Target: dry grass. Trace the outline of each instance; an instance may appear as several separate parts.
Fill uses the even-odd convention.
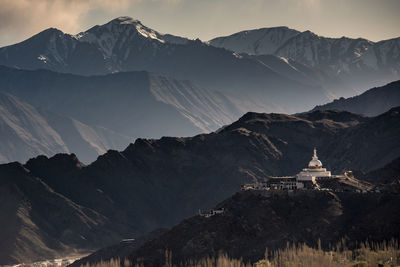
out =
[[[321,247],[315,248],[311,248],[304,244],[300,245],[287,245],[286,248],[270,252],[266,251],[264,259],[254,264],[246,263],[241,259],[231,259],[224,253],[220,253],[217,258],[204,258],[200,260],[187,262],[182,266],[193,267],[286,267],[340,267],[344,266],[355,267],[380,266],[385,267],[400,266],[400,249],[398,241],[392,240],[393,241],[376,244],[377,243],[370,244],[366,243],[360,244],[359,249],[353,250],[347,249],[344,243],[339,243],[335,248],[328,252],[321,249]],[[120,259],[114,259],[107,262],[103,261],[92,265],[81,265],[81,267],[108,267],[133,266],[130,262],[126,260],[121,264]],[[177,267],[172,262],[172,253],[169,251],[165,251],[165,263],[163,267]],[[133,267],[143,267],[146,265],[139,261]]]
[[[102,261],[92,264],[87,263],[79,267],[119,267],[124,266],[122,267],[127,267],[131,266],[131,262],[125,259],[121,265],[121,261],[119,258],[115,258],[108,261]]]
[[[186,263],[185,266],[192,267],[251,267],[253,266],[249,263],[244,263],[243,259],[232,259],[228,257],[225,253],[220,253],[218,257],[216,258],[204,258],[198,261],[191,261]],[[175,267],[172,265],[168,266],[164,266],[167,267]]]
[[[328,252],[321,249],[321,247],[316,248],[311,248],[304,244],[296,246],[288,244],[286,248],[275,251],[271,253],[266,252],[265,258],[254,265],[260,267],[316,267],[322,266],[327,267],[352,266],[362,267],[367,266],[400,266],[400,252],[399,243],[393,239],[393,241],[376,244],[375,243],[371,244],[365,243],[360,244],[360,249],[352,250],[347,249],[344,242],[339,243],[335,248]]]

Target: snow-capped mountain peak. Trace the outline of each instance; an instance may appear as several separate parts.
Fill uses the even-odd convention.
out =
[[[164,40],[160,39],[161,34],[152,29],[149,28],[143,25],[138,19],[134,19],[130,17],[126,16],[122,16],[115,19],[104,25],[111,30],[120,30],[124,31],[130,29],[126,27],[131,27],[144,37],[153,39],[158,41],[164,43]]]
[[[239,32],[229,36],[216,38],[209,41],[209,45],[210,44],[217,47],[223,47],[230,50],[240,53],[246,53],[251,55],[268,54],[272,54],[283,44],[288,40],[299,33],[298,31],[288,28],[289,27],[279,26],[281,27],[263,28],[254,30],[250,30]]]
[[[144,26],[140,21],[129,17],[119,17],[105,24],[100,26],[98,25],[92,28],[85,32],[82,32],[74,36],[77,40],[83,42],[87,42],[98,46],[103,53],[105,57],[110,58],[113,54],[114,47],[117,45],[121,46],[127,41],[131,41],[135,38],[149,38],[157,41],[163,43],[164,41],[158,38],[159,34],[153,30]]]
[[[98,46],[106,58],[112,57],[114,49],[117,44],[119,49],[123,47],[126,49],[134,43],[136,46],[148,41],[154,41],[159,44],[168,42],[173,43],[183,43],[187,41],[187,39],[170,35],[165,35],[143,25],[139,20],[127,16],[123,16],[112,20],[104,25],[98,25],[85,32],[82,32],[74,36],[78,40],[82,42],[87,42]]]

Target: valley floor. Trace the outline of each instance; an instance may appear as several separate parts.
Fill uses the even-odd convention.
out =
[[[0,265],[2,267],[53,267],[62,267],[67,266],[80,259],[89,255],[90,254],[86,253],[84,254],[74,254],[61,258],[51,259],[30,263],[23,263],[12,265]]]

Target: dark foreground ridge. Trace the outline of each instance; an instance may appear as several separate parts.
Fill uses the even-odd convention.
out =
[[[48,258],[69,248],[79,249],[104,247],[125,239],[135,238],[154,229],[170,227],[197,213],[198,209],[210,209],[236,192],[241,184],[266,179],[273,175],[294,175],[310,161],[310,154],[314,147],[318,147],[318,155],[326,168],[338,174],[344,170],[359,170],[365,172],[380,168],[400,157],[400,128],[400,108],[395,108],[377,117],[369,118],[345,112],[331,111],[318,111],[293,116],[281,114],[266,114],[248,113],[234,123],[215,133],[199,135],[187,138],[164,137],[158,140],[150,139],[139,139],[121,152],[110,150],[88,166],[81,164],[75,155],[60,154],[50,158],[42,156],[30,160],[24,165],[14,163],[0,165],[1,204],[8,206],[1,210],[1,218],[15,218],[15,221],[3,219],[0,239],[9,240],[6,253],[0,259],[1,264],[20,262],[35,258]],[[34,181],[44,189],[36,190],[28,183],[19,180]],[[393,216],[382,209],[382,216]],[[16,200],[16,192],[22,192],[20,199]],[[30,240],[36,240],[40,246],[32,245]],[[60,201],[53,201],[55,195]],[[21,246],[25,252],[21,253]],[[72,220],[64,218],[77,218]]]
[[[360,241],[376,242],[400,237],[400,230],[397,226],[400,222],[399,207],[400,195],[387,193],[362,193],[346,192],[336,193],[324,191],[241,191],[216,206],[216,209],[224,209],[224,213],[209,217],[193,216],[183,221],[166,233],[146,243],[139,248],[132,248],[130,253],[121,249],[124,253],[119,253],[115,250],[111,258],[104,249],[96,254],[97,258],[89,256],[72,265],[75,266],[88,262],[97,262],[101,257],[104,261],[113,258],[128,258],[133,262],[138,260],[146,266],[163,266],[165,262],[165,251],[171,252],[173,263],[178,265],[186,261],[200,259],[206,257],[217,257],[219,252],[226,252],[229,257],[254,262],[264,257],[265,249],[272,250],[286,247],[287,243],[304,243],[312,247],[317,247],[319,239],[323,249],[328,249],[344,239],[348,248],[355,248]],[[119,247],[127,247],[123,243]]]

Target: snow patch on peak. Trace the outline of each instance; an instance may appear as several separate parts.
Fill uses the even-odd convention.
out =
[[[118,45],[118,48],[125,47],[130,47],[133,45],[139,46],[147,39],[154,41],[153,45],[157,46],[157,44],[170,43],[182,44],[187,43],[188,39],[166,34],[165,35],[143,25],[139,20],[126,16],[121,16],[101,26],[98,25],[84,32],[82,32],[73,36],[77,41],[90,43],[100,48],[105,58],[111,58],[114,52],[114,48]],[[129,53],[128,49],[123,52],[125,59]]]
[[[147,38],[150,38],[158,41],[162,43],[166,42],[164,40],[160,38],[162,36],[159,33],[151,29],[146,27],[141,24],[136,24],[135,27],[138,33]]]
[[[125,24],[132,23],[140,23],[140,21],[136,19],[131,18],[133,17],[125,16],[121,16],[117,18],[112,21],[118,21]]]
[[[106,58],[112,58],[114,48],[118,43],[119,47],[123,47],[125,42],[131,42],[139,37],[149,38],[161,43],[164,43],[164,41],[161,37],[162,35],[155,31],[141,24],[139,20],[133,19],[129,17],[119,17],[101,26],[96,26],[92,28],[85,32],[80,33],[74,36],[78,41],[91,43],[99,47],[103,53]]]
[[[40,55],[36,58],[39,59],[40,61],[44,61],[42,62],[47,63],[47,59],[48,60],[46,56],[42,55]]]

